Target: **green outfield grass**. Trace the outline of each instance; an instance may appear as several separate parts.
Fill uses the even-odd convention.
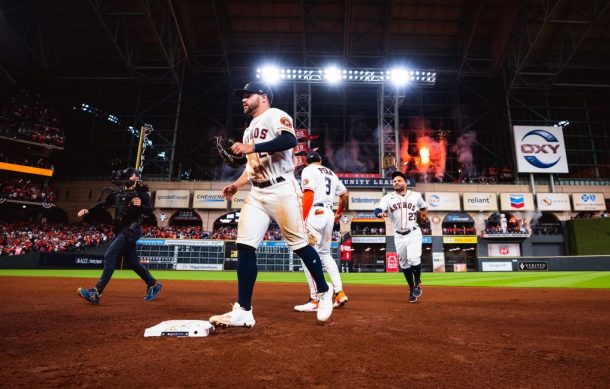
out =
[[[580,271],[576,272],[479,272],[457,273],[422,273],[422,283],[427,286],[458,286],[481,287],[557,288],[605,288],[610,289],[610,272],[602,271]],[[232,281],[236,281],[236,272],[194,271],[153,271],[153,275],[160,280]],[[406,285],[402,273],[341,273],[344,284],[375,285]],[[57,277],[73,277],[98,279],[102,270],[37,270],[0,270],[0,276]],[[305,279],[303,273],[259,272],[257,281],[266,282],[303,283]],[[130,270],[117,270],[114,274],[114,278],[121,279],[138,279],[137,275]]]

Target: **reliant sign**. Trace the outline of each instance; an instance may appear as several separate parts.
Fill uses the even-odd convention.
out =
[[[194,192],[193,203],[193,208],[198,209],[226,209],[227,205],[226,201],[223,197],[221,191],[217,190],[197,190]]]
[[[567,173],[569,172],[562,127],[554,127],[548,126],[544,127],[530,126],[513,126],[516,157],[519,173]]]
[[[189,208],[190,192],[189,190],[157,190],[155,196],[155,208]]]
[[[604,194],[600,193],[573,193],[572,198],[575,211],[601,211],[606,210]]]
[[[461,210],[459,196],[459,194],[454,192],[425,192],[425,199],[429,206],[429,211],[457,211]]]
[[[371,192],[350,192],[349,203],[349,211],[371,211],[375,209],[383,196],[383,193],[380,191]]]
[[[506,211],[531,211],[535,210],[534,202],[532,193],[501,193],[500,196],[501,210]]]
[[[463,193],[463,205],[465,211],[498,211],[497,197],[495,193]]]
[[[569,197],[569,194],[565,193],[539,193],[536,195],[537,205],[537,209],[541,211],[570,211],[571,209]]]

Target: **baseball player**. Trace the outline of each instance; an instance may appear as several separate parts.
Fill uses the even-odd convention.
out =
[[[257,274],[256,249],[262,240],[271,220],[275,220],[290,248],[302,259],[315,281],[319,304],[316,318],[320,321],[325,321],[330,318],[333,308],[333,288],[326,283],[319,255],[308,243],[302,213],[301,201],[302,193],[294,174],[293,153],[292,149],[297,143],[291,117],[284,111],[271,107],[273,95],[268,86],[260,82],[250,82],[242,89],[233,92],[241,98],[244,114],[253,118],[249,126],[245,129],[242,142],[233,144],[231,148],[234,154],[247,154],[247,162],[245,170],[237,180],[223,189],[223,195],[228,201],[248,182],[252,183],[252,188],[241,210],[236,242],[238,253],[238,298],[231,311],[225,314],[212,316],[209,320],[214,325],[253,327],[255,323],[251,302]]]
[[[342,306],[349,300],[344,291],[338,267],[330,252],[330,248],[334,224],[340,219],[343,209],[347,207],[349,196],[347,190],[333,171],[321,164],[322,159],[319,153],[313,151],[308,154],[306,158],[308,166],[303,169],[301,176],[301,185],[303,192],[303,218],[306,222],[307,232],[315,242],[314,247],[320,256],[324,268],[329,274],[335,293],[334,307]],[[318,308],[315,283],[306,267],[304,271],[310,288],[310,298],[305,304],[294,306],[295,310],[301,312],[316,312]],[[334,196],[339,196],[340,201],[336,215],[332,210]]]
[[[374,212],[377,217],[390,217],[395,234],[394,237],[396,249],[398,253],[400,266],[410,288],[409,303],[415,303],[422,294],[421,278],[422,233],[417,223],[417,211],[421,211],[427,218],[427,205],[420,193],[407,189],[407,183],[405,175],[400,170],[392,173],[394,191],[385,195]]]

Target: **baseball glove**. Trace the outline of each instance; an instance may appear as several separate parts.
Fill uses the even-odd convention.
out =
[[[419,225],[423,225],[427,223],[428,219],[428,215],[427,210],[419,210],[416,212],[416,216],[417,222]]]
[[[226,139],[222,137],[218,136],[215,139],[215,145],[218,152],[223,161],[228,165],[234,168],[242,166],[247,163],[247,158],[245,154],[236,154],[231,150],[231,146],[236,142],[232,139]]]

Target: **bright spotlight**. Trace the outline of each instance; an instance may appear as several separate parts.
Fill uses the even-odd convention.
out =
[[[391,70],[391,80],[394,85],[398,87],[401,87],[406,85],[410,80],[411,79],[409,70],[404,68],[395,68]]]
[[[336,67],[329,67],[324,70],[324,79],[328,82],[332,84],[337,84],[335,83],[341,82],[340,81],[342,77],[341,71]]]
[[[266,66],[260,69],[257,69],[257,77],[262,79],[265,83],[270,84],[274,84],[278,82],[283,75],[280,74],[280,70],[274,66]]]

